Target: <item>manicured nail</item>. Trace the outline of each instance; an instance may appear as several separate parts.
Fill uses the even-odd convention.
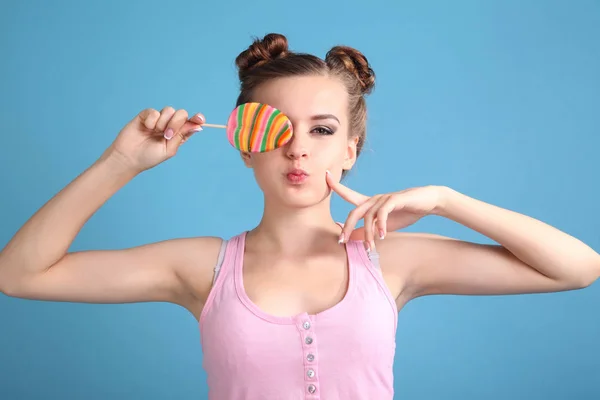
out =
[[[367,252],[370,253],[371,249],[371,247],[369,243],[367,242],[365,242],[365,247]]]
[[[341,233],[341,235],[339,237],[338,243],[340,244],[344,242],[344,233]]]
[[[198,128],[194,128],[190,130],[190,133],[198,132],[203,130],[203,128],[201,127],[196,127]]]
[[[172,139],[174,132],[172,128],[170,128],[166,130],[164,134],[164,137],[168,140]]]
[[[383,229],[379,229],[379,236],[381,240],[383,240],[385,236],[385,233]]]
[[[326,174],[330,175],[331,174],[329,170],[326,170]]]

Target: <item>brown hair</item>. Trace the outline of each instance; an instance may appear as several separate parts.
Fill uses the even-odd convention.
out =
[[[324,59],[310,54],[289,51],[287,38],[283,35],[274,33],[269,33],[261,39],[255,38],[252,44],[237,56],[236,60],[241,86],[236,106],[251,101],[254,90],[262,83],[275,78],[296,76],[319,75],[328,75],[340,78],[344,84],[349,96],[349,110],[350,122],[349,133],[351,137],[358,136],[359,140],[357,144],[357,157],[362,149],[366,135],[366,124],[367,114],[365,96],[372,91],[375,81],[375,75],[364,55],[356,49],[346,46],[336,46],[330,49]]]

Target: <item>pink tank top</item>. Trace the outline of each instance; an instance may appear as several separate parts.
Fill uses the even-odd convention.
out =
[[[242,273],[246,232],[225,241],[220,268],[199,320],[203,355],[203,366],[208,375],[209,399],[222,400],[362,399],[385,400],[393,398],[393,366],[396,344],[397,310],[395,302],[380,273],[377,253],[367,253],[361,241],[350,241],[346,246],[349,263],[349,281],[346,295],[339,303],[324,311],[313,315],[306,313],[288,317],[270,315],[264,312],[250,300],[244,289]]]

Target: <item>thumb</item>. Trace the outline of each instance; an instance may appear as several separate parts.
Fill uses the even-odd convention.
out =
[[[172,157],[176,154],[180,146],[184,143],[195,133],[203,129],[201,127],[199,124],[192,123],[188,121],[183,126],[171,139],[167,138],[166,149],[168,155]]]

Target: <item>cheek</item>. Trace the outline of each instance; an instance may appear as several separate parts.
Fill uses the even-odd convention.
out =
[[[281,155],[279,154],[280,150],[276,150],[267,153],[257,154],[252,154],[251,166],[256,177],[259,181],[263,182],[268,181],[270,177],[274,175],[279,173],[281,163],[277,160],[281,158]]]
[[[256,169],[261,170],[267,170],[277,164],[277,160],[282,157],[282,149],[279,149],[271,151],[262,153],[255,153],[251,155],[251,166]]]
[[[332,166],[339,165],[345,161],[346,155],[346,142],[342,143],[331,141],[332,142],[318,146],[314,149],[313,158],[323,165]]]

